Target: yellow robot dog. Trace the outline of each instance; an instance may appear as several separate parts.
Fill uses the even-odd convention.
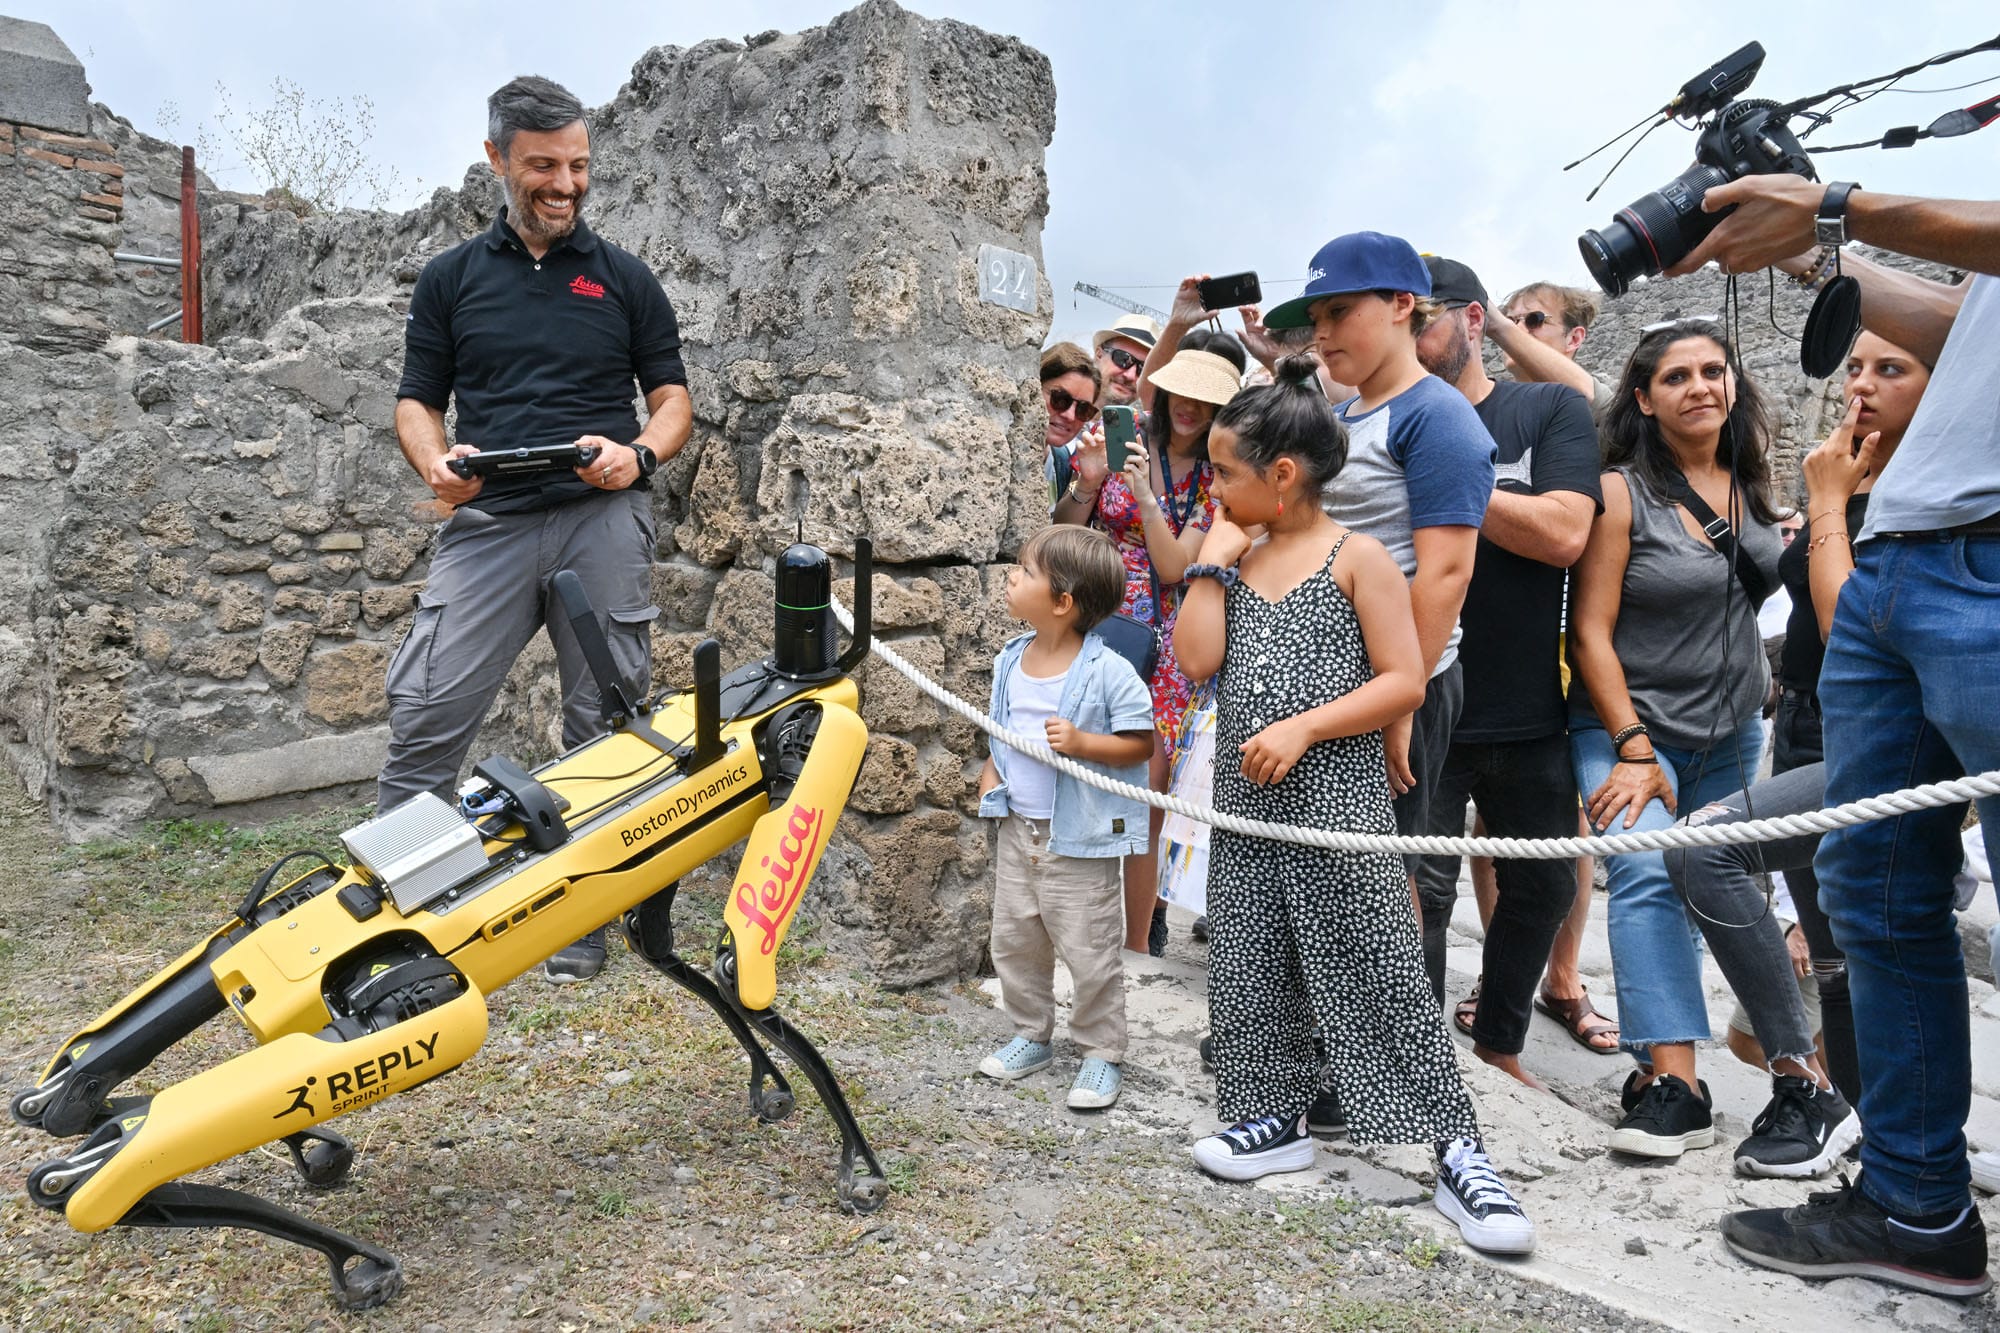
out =
[[[59,1136],[88,1134],[79,1148],[30,1172],[28,1195],[88,1233],[114,1226],[246,1227],[326,1254],[338,1306],[355,1311],[384,1303],[402,1289],[401,1267],[388,1253],[248,1194],[177,1178],[277,1139],[310,1186],[333,1186],[347,1175],[354,1149],[321,1123],[428,1081],[471,1058],[487,1034],[486,996],[590,930],[620,919],[633,952],[713,1007],[751,1058],[750,1109],[768,1123],[790,1114],[794,1096],[763,1043],[780,1050],[812,1082],[843,1136],[837,1196],[847,1210],[871,1213],[886,1201],[889,1184],[820,1052],[775,1011],[775,956],[828,842],[863,758],[866,736],[850,671],[868,652],[871,558],[867,541],[857,541],[855,638],[836,658],[827,554],[801,542],[780,558],[775,654],[721,678],[719,645],[707,640],[694,652],[695,688],[648,704],[626,699],[597,621],[574,574],[557,575],[555,587],[599,685],[608,732],[529,773],[498,755],[477,766],[456,807],[426,793],[344,834],[346,866],[313,852],[294,852],[264,872],[229,922],[66,1042],[35,1085],[11,1101],[14,1118]],[[671,913],[678,879],[748,836],[711,970],[703,972],[674,952]],[[149,1097],[111,1097],[116,1087],[227,1006],[260,1045]]]

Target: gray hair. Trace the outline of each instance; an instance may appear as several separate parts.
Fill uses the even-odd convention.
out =
[[[560,85],[542,76],[522,76],[511,80],[488,98],[489,120],[487,137],[503,158],[507,156],[515,135],[521,131],[547,132],[557,130],[584,119],[584,109],[578,98]]]

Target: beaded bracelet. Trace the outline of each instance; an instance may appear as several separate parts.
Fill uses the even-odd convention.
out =
[[[1831,267],[1838,254],[1838,247],[1823,244],[1818,250],[1805,272],[1795,277],[1794,281],[1799,288],[1808,291],[1817,290],[1830,274]]]
[[[1635,736],[1642,735],[1649,735],[1648,729],[1643,723],[1635,722],[1614,734],[1611,742],[1615,752],[1622,748],[1624,743]]]

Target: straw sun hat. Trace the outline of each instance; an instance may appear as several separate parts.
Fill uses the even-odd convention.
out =
[[[1218,354],[1200,350],[1180,350],[1167,365],[1152,375],[1150,383],[1177,396],[1221,406],[1229,402],[1241,388],[1241,375],[1233,363]]]

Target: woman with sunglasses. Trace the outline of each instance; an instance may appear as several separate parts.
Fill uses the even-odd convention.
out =
[[[1044,475],[1050,489],[1051,507],[1062,504],[1065,491],[1074,488],[1075,451],[1073,442],[1098,413],[1097,400],[1103,389],[1102,373],[1095,358],[1075,343],[1061,342],[1046,349],[1041,356],[1040,375],[1047,420],[1044,443]],[[1100,476],[1102,471],[1102,451],[1100,443],[1098,455]]]
[[[1192,697],[1192,685],[1179,669],[1170,644],[1187,566],[1193,562],[1215,516],[1206,439],[1216,411],[1239,391],[1248,353],[1233,336],[1197,326],[1211,315],[1200,302],[1197,276],[1182,282],[1167,323],[1148,357],[1139,384],[1137,406],[1145,412],[1141,440],[1130,448],[1124,469],[1114,475],[1106,466],[1101,428],[1091,430],[1079,444],[1070,497],[1055,510],[1058,521],[1090,522],[1117,542],[1128,574],[1122,612],[1160,630],[1161,649],[1151,685],[1158,742],[1150,771],[1152,789],[1166,791],[1173,753]],[[1126,858],[1126,948],[1159,956],[1166,944],[1165,908],[1158,891],[1157,844],[1161,814],[1155,808],[1148,852]]]
[[[1627,364],[1602,430],[1609,470],[1603,477],[1603,507],[1573,574],[1569,647],[1575,678],[1569,696],[1572,759],[1586,816],[1600,832],[1660,829],[1753,781],[1762,750],[1761,710],[1770,674],[1755,620],[1762,594],[1776,587],[1780,543],[1767,459],[1772,426],[1761,393],[1745,378],[1719,324],[1685,319],[1646,330]],[[1608,926],[1623,1047],[1640,1062],[1620,1098],[1625,1113],[1609,1139],[1612,1150],[1664,1160],[1715,1141],[1707,1087],[1697,1079],[1695,1044],[1711,1036],[1695,928],[1660,851],[1610,857]],[[1725,972],[1782,976],[1790,965],[1775,920],[1768,915],[1729,931],[1729,957],[1717,947]],[[1772,1058],[1810,1056],[1811,1037],[1787,1046]]]

